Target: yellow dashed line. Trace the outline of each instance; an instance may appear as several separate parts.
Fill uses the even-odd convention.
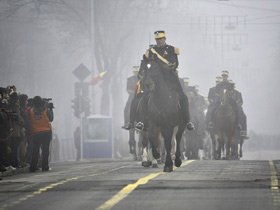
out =
[[[271,172],[271,190],[274,192],[279,192],[278,179],[277,174],[273,161],[269,161]]]
[[[47,191],[53,188],[71,181],[86,177],[95,176],[105,174],[109,172],[111,172],[123,168],[127,166],[123,166],[121,167],[115,168],[108,171],[105,171],[101,173],[92,174],[83,176],[80,176],[69,178],[65,180],[55,183],[53,183],[43,188],[41,188],[31,194],[28,195],[24,197],[20,198],[16,201],[13,202],[9,204],[5,204],[0,207],[0,210],[4,210],[9,207],[11,207],[29,199],[30,198],[34,197],[34,196],[42,194],[42,193]]]
[[[158,173],[154,173],[140,179],[136,182],[134,184],[130,184],[123,188],[123,189],[110,199],[96,209],[97,210],[106,210],[110,209],[115,205],[125,198],[126,197],[136,188],[140,185],[144,185],[145,184],[152,179],[164,173],[165,172],[160,172]]]
[[[273,207],[274,205],[275,209],[279,209],[280,207],[280,200],[279,185],[278,181],[277,172],[274,165],[273,161],[269,161],[271,173],[271,192],[273,200]]]
[[[97,208],[95,209],[98,210],[108,210],[110,209],[126,197],[134,190],[140,185],[142,185],[147,184],[150,180],[155,178],[160,175],[165,174],[165,172],[159,172],[157,173],[152,173],[149,175],[139,179],[134,183],[132,184],[130,184],[125,187],[110,199],[108,200]],[[193,160],[189,160],[182,163],[182,166],[185,166],[193,162]],[[176,169],[175,167],[174,169]]]

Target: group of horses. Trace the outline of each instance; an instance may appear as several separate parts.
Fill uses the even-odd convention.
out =
[[[142,72],[144,78],[142,80],[143,84],[148,86],[146,102],[146,109],[144,114],[139,103],[137,111],[138,116],[145,114],[147,118],[148,126],[147,130],[140,131],[139,135],[138,152],[136,150],[136,142],[130,142],[130,153],[134,154],[136,159],[136,153],[141,154],[142,165],[145,167],[151,166],[156,167],[159,160],[164,162],[163,172],[169,172],[173,171],[173,162],[176,167],[181,167],[183,157],[182,152],[185,150],[181,148],[185,141],[181,142],[183,136],[189,138],[188,142],[192,142],[193,145],[196,145],[195,138],[192,137],[196,131],[185,131],[185,125],[180,110],[178,93],[169,87],[168,83],[164,78],[164,71],[170,71],[169,69],[165,69],[157,63],[152,61],[148,67],[143,61],[140,66],[140,73]],[[221,102],[214,114],[213,119],[214,127],[209,132],[212,142],[212,159],[239,159],[241,151],[238,151],[238,145],[242,145],[236,138],[237,127],[236,125],[237,115],[230,102],[230,97],[225,89],[221,97]],[[196,147],[193,157],[189,156],[186,158],[191,159],[195,159],[199,157],[195,152],[200,148]],[[130,130],[130,134],[132,134],[135,130]]]

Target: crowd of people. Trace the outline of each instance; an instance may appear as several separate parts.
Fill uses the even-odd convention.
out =
[[[34,172],[41,168],[43,172],[50,170],[49,165],[49,148],[52,137],[52,128],[51,123],[53,120],[53,104],[49,101],[52,99],[46,99],[36,96],[33,98],[28,98],[28,95],[19,93],[15,86],[10,86],[6,87],[0,87],[0,163],[0,172],[3,172],[11,170],[16,170],[17,168],[28,167],[30,172]],[[43,161],[38,165],[39,159]],[[40,153],[40,148],[41,150],[41,156]]]

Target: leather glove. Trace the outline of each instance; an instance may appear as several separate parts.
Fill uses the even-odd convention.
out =
[[[192,122],[188,122],[186,126],[188,130],[194,130],[194,126]]]
[[[176,65],[175,61],[174,63],[169,63],[168,66],[170,68],[174,70],[175,70],[176,66]]]

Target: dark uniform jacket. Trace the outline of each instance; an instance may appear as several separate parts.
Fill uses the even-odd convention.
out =
[[[215,85],[214,87],[210,88],[208,94],[208,100],[210,104],[211,104],[217,101],[219,96],[217,92],[217,89]]]
[[[243,100],[241,92],[238,91],[234,89],[233,91],[232,89],[232,97],[234,101],[235,101],[237,105],[241,107],[243,104]]]
[[[223,91],[224,89],[229,90],[230,90],[231,86],[231,84],[227,81],[223,81],[219,83],[216,85],[216,90],[220,95],[221,91]]]
[[[165,80],[168,84],[170,88],[177,91],[180,95],[184,94],[182,87],[179,80],[177,72],[175,71],[179,64],[178,59],[179,49],[167,44],[162,47],[154,46],[153,46],[148,50],[147,50],[143,60],[147,63],[153,61],[159,64],[165,71],[163,71],[163,76]],[[154,53],[152,49],[153,49],[163,58],[167,60],[167,64],[159,58],[159,56]]]
[[[168,68],[175,70],[178,66],[179,64],[177,55],[179,54],[179,49],[167,44],[165,46],[161,47],[156,46],[151,46],[151,48],[146,52],[145,57],[146,57],[148,61],[154,60],[163,66],[163,67]],[[152,48],[161,56],[168,61],[170,65],[167,64],[160,60],[151,50]]]

